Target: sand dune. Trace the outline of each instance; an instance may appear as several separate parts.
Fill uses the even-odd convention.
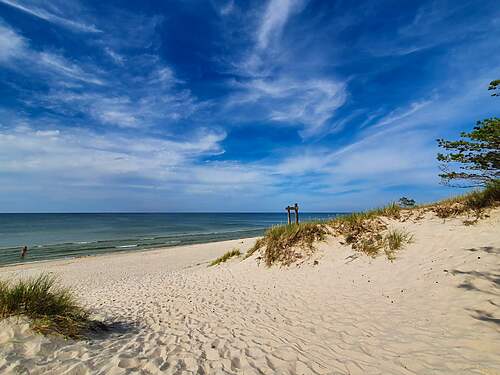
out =
[[[500,374],[500,209],[489,216],[473,226],[464,226],[461,220],[430,218],[416,222],[393,223],[404,227],[414,235],[415,242],[399,253],[393,263],[381,256],[375,259],[356,253],[333,238],[319,245],[313,258],[300,265],[283,269],[259,265],[255,256],[243,261],[236,259],[217,267],[207,267],[207,262],[235,247],[245,251],[256,239],[250,239],[159,250],[142,253],[118,254],[3,268],[0,277],[19,276],[48,271],[59,275],[65,284],[73,286],[83,302],[101,318],[112,324],[111,331],[84,341],[71,341],[34,335],[25,320],[8,319],[0,323],[0,373],[59,374],[351,374]]]

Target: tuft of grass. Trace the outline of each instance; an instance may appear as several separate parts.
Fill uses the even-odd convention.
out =
[[[32,329],[43,334],[57,334],[72,338],[80,338],[83,330],[89,327],[89,314],[84,308],[80,306],[70,289],[58,286],[56,277],[45,274],[25,279],[20,279],[15,282],[9,281],[0,281],[0,319],[12,316],[26,315],[30,320]]]
[[[401,250],[404,246],[413,242],[414,240],[413,235],[412,235],[406,231],[397,229],[393,229],[388,231],[384,238],[385,246],[385,251],[387,258],[391,261],[395,259],[395,255],[396,251]]]
[[[382,209],[374,210],[360,213],[356,213],[336,218],[329,222],[335,233],[344,237],[346,243],[350,245],[354,250],[362,252],[374,258],[384,246],[384,241],[381,232],[387,228],[386,224],[380,219],[381,213],[386,211],[383,207]]]
[[[289,265],[304,256],[304,250],[311,253],[315,250],[313,245],[315,241],[323,241],[328,232],[325,223],[321,222],[304,222],[304,223],[274,226],[266,231],[264,237],[258,240],[254,246],[247,254],[249,256],[258,250],[263,249],[263,259],[268,267],[275,263],[279,263],[282,265]],[[301,248],[300,252],[297,248]]]
[[[216,259],[209,264],[209,266],[213,266],[218,265],[225,262],[233,257],[242,255],[239,249],[232,249],[220,257]]]

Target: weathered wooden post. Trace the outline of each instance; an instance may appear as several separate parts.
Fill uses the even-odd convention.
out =
[[[290,213],[291,207],[289,206],[286,207],[288,219],[288,225],[292,224],[291,223],[291,217]]]
[[[299,208],[297,203],[295,203],[294,207],[293,207],[295,211],[295,220],[296,224],[299,224],[299,217],[298,210]]]

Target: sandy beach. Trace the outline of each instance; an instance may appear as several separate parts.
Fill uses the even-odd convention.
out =
[[[234,259],[219,266],[207,267],[208,262],[236,247],[244,252],[254,244],[255,238],[163,249],[138,253],[117,254],[14,266],[0,269],[0,278],[10,278],[48,272],[58,275],[64,284],[73,287],[80,300],[100,319],[111,325],[111,329],[87,340],[75,341],[33,334],[25,320],[11,318],[0,323],[0,373],[7,374],[311,374],[500,374],[500,267],[500,209],[476,224],[467,226],[458,218],[443,220],[431,215],[422,220],[390,223],[408,230],[414,237],[414,242],[398,253],[394,263],[381,256],[374,259],[352,250],[333,237],[318,245],[318,252],[302,263],[285,268],[275,266],[268,268],[258,260],[257,254],[245,260]]]

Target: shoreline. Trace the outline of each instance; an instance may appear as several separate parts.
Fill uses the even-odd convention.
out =
[[[442,219],[430,213],[419,220],[386,220],[391,230],[407,230],[415,239],[397,254],[392,262],[382,255],[374,258],[353,250],[339,238],[331,236],[318,243],[316,253],[291,267],[266,266],[257,253],[248,258],[233,258],[217,266],[208,267],[208,263],[236,247],[244,254],[257,238],[232,240],[157,249],[17,265],[0,269],[1,279],[36,276],[45,271],[56,276],[61,285],[69,287],[82,305],[90,311],[93,319],[104,322],[111,330],[82,340],[68,340],[34,334],[26,320],[4,319],[0,324],[0,372],[8,374],[26,373],[119,374],[272,374],[276,373],[293,375],[368,374],[500,374],[500,341],[498,329],[500,297],[495,277],[498,273],[500,211],[498,207],[474,225],[465,225],[462,218]]]
[[[132,253],[145,253],[158,250],[174,249],[179,248],[207,244],[220,243],[232,241],[236,241],[246,239],[256,239],[262,236],[251,236],[249,237],[240,237],[221,241],[219,240],[196,242],[189,244],[177,244],[169,246],[163,246],[147,248],[133,249],[132,247],[128,248],[123,247],[119,250],[88,254],[88,255],[63,256],[52,259],[44,259],[20,262],[14,263],[0,264],[0,271],[6,268],[11,267],[42,263],[64,261],[93,257],[101,257],[113,255],[123,255]]]
[[[253,242],[262,236],[258,236],[256,237],[244,237],[235,239],[220,241],[214,241],[181,245],[167,246],[135,250],[126,250],[102,253],[100,254],[91,254],[82,256],[64,257],[56,259],[38,260],[28,262],[0,265],[0,276],[3,270],[4,272],[14,271],[18,269],[32,269],[39,265],[49,266],[58,266],[77,263],[78,262],[93,259],[98,259],[127,257],[133,255],[139,255],[159,253],[171,250],[193,249],[202,251],[205,246],[203,245],[213,245],[217,247],[224,247],[231,244],[250,242]]]

